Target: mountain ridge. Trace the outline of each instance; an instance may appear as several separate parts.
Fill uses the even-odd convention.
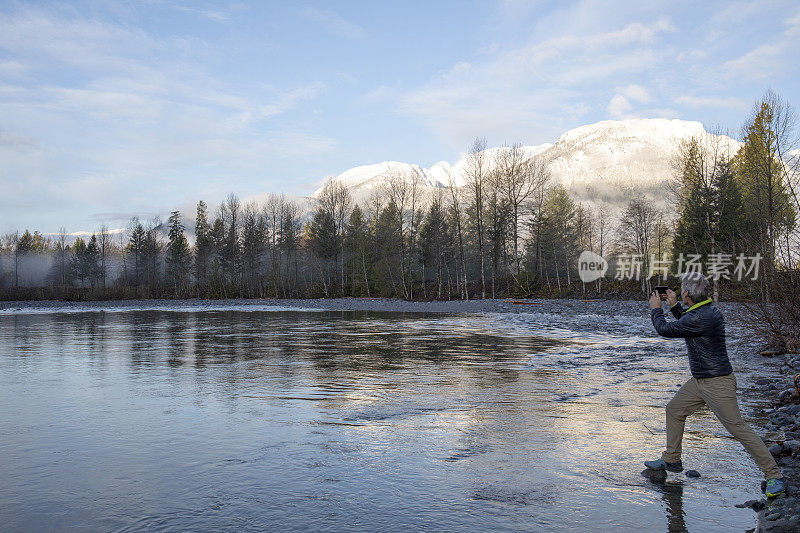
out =
[[[564,185],[578,200],[592,203],[603,200],[615,203],[617,198],[630,196],[635,190],[657,200],[665,184],[674,174],[673,166],[674,156],[681,142],[705,136],[717,137],[723,147],[734,153],[742,144],[728,136],[709,133],[700,122],[677,119],[657,119],[608,120],[582,126],[567,131],[553,143],[522,147],[528,157],[535,155],[544,158],[551,175],[551,183]],[[418,173],[423,184],[429,187],[447,187],[452,180],[457,186],[464,185],[465,153],[455,162],[439,161],[427,169],[416,164],[391,161],[354,167],[328,179],[336,179],[348,187],[356,198],[361,197],[393,175],[411,176]],[[494,156],[503,147],[492,147],[485,150],[490,166]],[[312,193],[312,198],[317,197],[322,187]]]

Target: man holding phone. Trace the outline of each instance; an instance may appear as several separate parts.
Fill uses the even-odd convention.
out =
[[[660,335],[669,338],[684,338],[687,346],[690,368],[692,376],[678,391],[666,407],[666,449],[659,460],[645,461],[646,466],[651,469],[679,472],[683,470],[681,459],[681,444],[686,418],[704,405],[708,406],[729,432],[742,444],[764,473],[767,480],[766,495],[772,498],[785,490],[785,483],[777,464],[763,442],[741,417],[736,396],[736,380],[727,354],[723,316],[709,297],[709,284],[707,278],[696,271],[683,275],[680,297],[687,308],[683,309],[675,292],[669,289],[665,291],[666,300],[676,320],[667,322],[662,309],[662,297],[658,290],[650,295],[651,318],[655,328]]]

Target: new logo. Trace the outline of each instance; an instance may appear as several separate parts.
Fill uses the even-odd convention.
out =
[[[608,263],[603,257],[591,251],[583,251],[578,258],[578,271],[581,281],[586,283],[594,281],[604,276],[608,268]]]

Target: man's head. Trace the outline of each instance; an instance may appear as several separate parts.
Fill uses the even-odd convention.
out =
[[[682,276],[681,295],[684,303],[690,306],[707,299],[709,295],[709,283],[707,278],[698,272],[688,272]]]

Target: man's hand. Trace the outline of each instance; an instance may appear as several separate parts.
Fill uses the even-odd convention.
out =
[[[667,289],[666,294],[666,300],[670,307],[673,307],[677,302],[677,294],[671,289]]]
[[[661,297],[658,291],[653,291],[650,296],[649,301],[649,302],[651,309],[661,308],[662,302]]]

